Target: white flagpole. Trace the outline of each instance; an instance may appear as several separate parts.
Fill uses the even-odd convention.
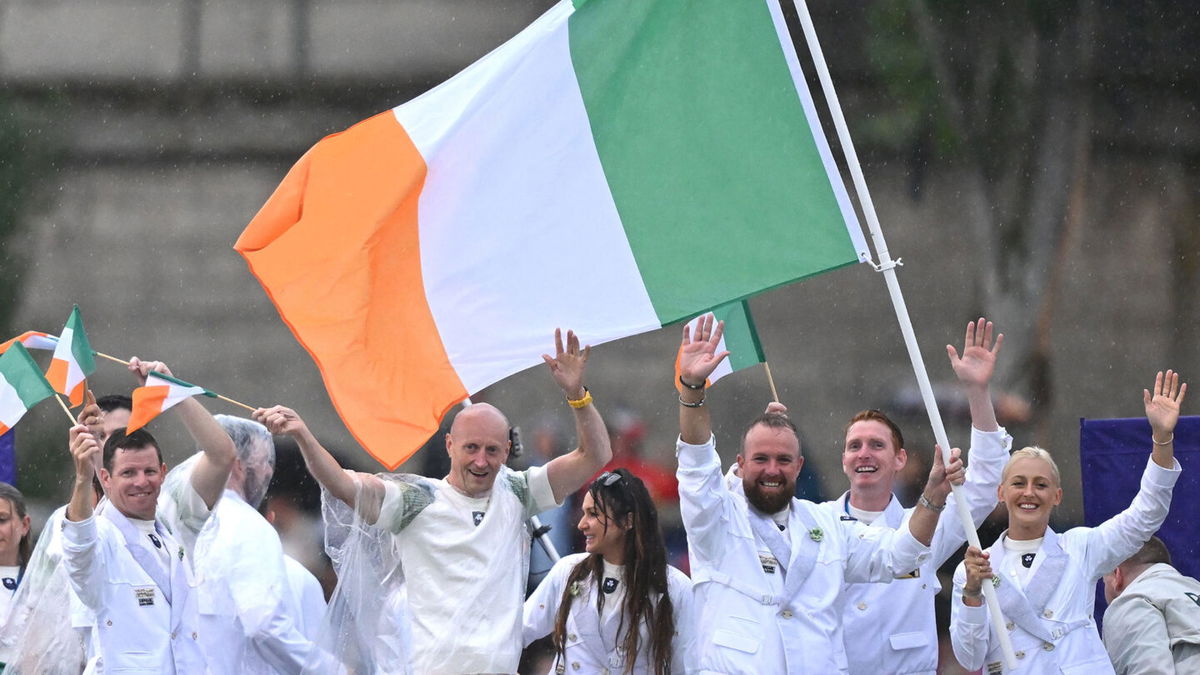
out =
[[[801,21],[806,39],[853,181],[870,232],[872,243],[879,261],[875,269],[883,273],[913,367],[936,441],[942,448],[944,461],[949,462],[951,449],[923,360],[916,341],[914,329],[895,274],[895,267],[900,263],[891,259],[865,179],[821,49],[805,0],[793,0]],[[985,583],[982,588],[994,632],[999,641],[1007,670],[1016,669],[1017,662],[993,586]],[[956,485],[953,489],[956,498],[957,510],[970,545],[982,548],[966,502]]]

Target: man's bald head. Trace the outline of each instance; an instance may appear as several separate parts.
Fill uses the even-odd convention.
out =
[[[510,429],[507,418],[495,407],[485,403],[478,403],[465,408],[457,414],[445,439],[451,467],[447,480],[452,486],[469,496],[478,497],[489,493],[500,470],[507,460],[511,450]]]
[[[490,428],[500,428],[506,436],[510,426],[506,416],[496,407],[488,403],[476,403],[466,407],[455,416],[449,433],[454,434],[461,429],[461,425],[470,422],[486,425]]]

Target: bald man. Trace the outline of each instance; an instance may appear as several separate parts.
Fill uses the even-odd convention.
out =
[[[560,331],[555,333],[556,357],[543,356],[574,415],[580,447],[539,467],[516,473],[505,466],[512,448],[509,421],[499,409],[484,403],[467,406],[456,416],[444,441],[452,468],[443,480],[401,474],[376,476],[344,471],[319,443],[294,411],[280,406],[256,411],[255,417],[274,433],[291,435],[298,443],[309,471],[333,497],[350,506],[364,522],[394,538],[395,546],[381,546],[381,553],[356,570],[339,569],[339,592],[349,595],[362,588],[374,589],[359,600],[372,604],[381,615],[379,621],[364,620],[360,607],[348,613],[381,636],[363,647],[347,665],[372,671],[401,666],[418,673],[516,673],[522,649],[521,614],[531,544],[524,522],[535,514],[558,505],[612,458],[606,427],[582,381],[589,349],[580,349],[578,337],[568,331],[565,348]],[[395,608],[399,595],[390,590],[401,569],[407,601]],[[338,635],[355,636],[363,631],[338,628]],[[391,569],[380,569],[379,559],[387,560]],[[392,651],[381,655],[380,644]]]

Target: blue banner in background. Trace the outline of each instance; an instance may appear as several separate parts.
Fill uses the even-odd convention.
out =
[[[0,482],[4,482],[15,485],[16,475],[15,434],[15,429],[10,429],[9,431],[0,436]]]
[[[1144,417],[1127,419],[1093,420],[1081,419],[1080,434],[1080,453],[1085,525],[1095,527],[1128,507],[1138,491],[1141,477],[1152,447],[1150,426]],[[1157,534],[1169,548],[1174,566],[1185,575],[1200,578],[1200,416],[1181,417],[1175,431],[1174,452],[1183,471],[1175,487],[1168,518]],[[1106,607],[1102,584],[1098,589],[1096,615],[1099,622]]]

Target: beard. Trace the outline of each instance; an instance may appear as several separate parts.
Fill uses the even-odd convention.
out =
[[[761,487],[756,482],[744,481],[743,486],[744,492],[748,502],[757,510],[765,514],[774,514],[788,507],[795,492],[795,483],[780,479],[785,484],[779,489],[768,492]]]

